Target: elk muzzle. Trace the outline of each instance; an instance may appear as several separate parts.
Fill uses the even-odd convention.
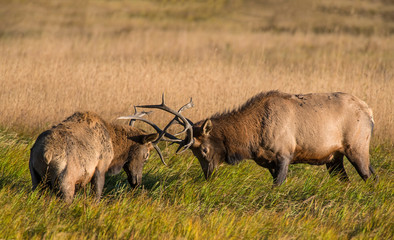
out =
[[[142,175],[133,175],[128,177],[129,184],[130,184],[132,188],[135,188],[139,186],[140,184],[141,186],[142,180]]]
[[[209,162],[203,159],[201,160],[199,159],[200,164],[204,173],[205,179],[208,180],[211,178],[212,174],[216,168],[216,166],[212,163],[214,162]]]

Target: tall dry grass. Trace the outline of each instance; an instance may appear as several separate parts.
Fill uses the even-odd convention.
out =
[[[116,2],[96,1],[85,3],[56,1],[52,2],[41,1],[37,4],[4,1],[4,13],[9,22],[20,20],[17,24],[6,26],[4,22],[0,46],[0,126],[25,132],[36,133],[63,119],[77,110],[93,110],[109,119],[129,113],[132,105],[159,102],[161,94],[165,93],[168,104],[177,108],[192,97],[196,107],[184,114],[194,121],[207,117],[215,112],[230,109],[241,104],[256,93],[275,89],[295,93],[338,91],[349,92],[366,101],[373,109],[376,122],[375,141],[394,141],[393,107],[394,79],[394,36],[377,31],[387,26],[378,19],[372,18],[375,28],[372,32],[337,31],[332,32],[330,27],[322,24],[335,24],[335,16],[326,15],[338,11],[343,19],[342,29],[358,29],[362,26],[370,27],[354,15],[345,16],[350,5],[335,1],[331,5],[324,1],[315,7],[324,15],[295,13],[293,22],[280,15],[274,19],[266,17],[270,10],[275,14],[288,8],[284,5],[280,8],[269,1],[259,6],[256,1],[232,1],[222,4],[202,5],[198,3],[166,5],[159,1]],[[355,13],[371,12],[377,15],[380,8],[374,3],[363,4]],[[151,117],[160,124],[167,120],[159,114]],[[251,14],[242,15],[246,8]],[[241,5],[239,13],[233,9]],[[299,3],[310,6],[306,0]],[[321,17],[326,16],[327,23]]]
[[[166,31],[155,30],[134,32],[121,37],[113,38],[99,37],[19,39],[0,46],[0,102],[1,110],[0,125],[12,128],[18,127],[24,130],[45,128],[77,110],[89,110],[96,111],[110,119],[129,112],[133,104],[152,103],[160,102],[161,93],[165,93],[169,104],[178,107],[192,97],[196,106],[185,114],[193,120],[199,120],[215,112],[233,108],[258,92],[274,89],[297,93],[337,91],[349,92],[366,101],[373,109],[376,122],[375,137],[383,140],[394,139],[393,108],[394,104],[392,95],[394,91],[393,66],[394,37],[384,38],[375,37],[367,38],[339,35],[287,34],[274,35],[265,33],[249,33]]]

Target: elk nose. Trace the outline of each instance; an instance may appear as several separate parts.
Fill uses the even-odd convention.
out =
[[[138,187],[141,183],[141,181],[142,177],[136,176],[131,176],[133,177],[129,178],[129,182],[132,188],[134,188]]]
[[[205,179],[208,180],[211,178],[212,174],[212,173],[208,168],[208,170],[204,172]]]
[[[210,163],[207,161],[202,159],[201,161],[199,158],[199,161],[203,171],[205,179],[208,180],[210,179],[213,172],[215,168],[212,163]]]

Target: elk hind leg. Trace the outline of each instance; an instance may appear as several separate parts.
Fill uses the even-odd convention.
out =
[[[62,198],[63,198],[66,203],[70,204],[73,200],[75,192],[76,184],[75,180],[73,180],[69,175],[68,177],[67,171],[66,174],[61,178],[63,179],[59,179],[59,190]]]
[[[99,200],[101,197],[104,185],[105,179],[105,171],[100,171],[100,170],[96,168],[95,172],[91,181],[91,184],[96,195],[96,199]]]
[[[32,190],[34,191],[41,182],[42,184],[42,179],[41,177],[35,169],[31,166],[30,167],[30,172],[32,180]]]
[[[339,176],[340,180],[343,181],[349,181],[349,179],[346,172],[344,167],[343,160],[344,154],[340,153],[341,152],[336,152],[334,155],[334,160],[333,158],[332,162],[326,164],[326,166],[331,176]]]

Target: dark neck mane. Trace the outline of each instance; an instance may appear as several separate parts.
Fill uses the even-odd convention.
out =
[[[265,100],[272,96],[285,95],[277,91],[270,91],[261,93],[251,98],[243,105],[236,109],[222,113],[218,113],[209,118],[212,121],[213,127],[211,135],[222,140],[226,150],[225,162],[229,164],[234,164],[238,163],[244,159],[253,159],[254,151],[261,143],[261,130],[263,117],[265,113],[264,108]]]

